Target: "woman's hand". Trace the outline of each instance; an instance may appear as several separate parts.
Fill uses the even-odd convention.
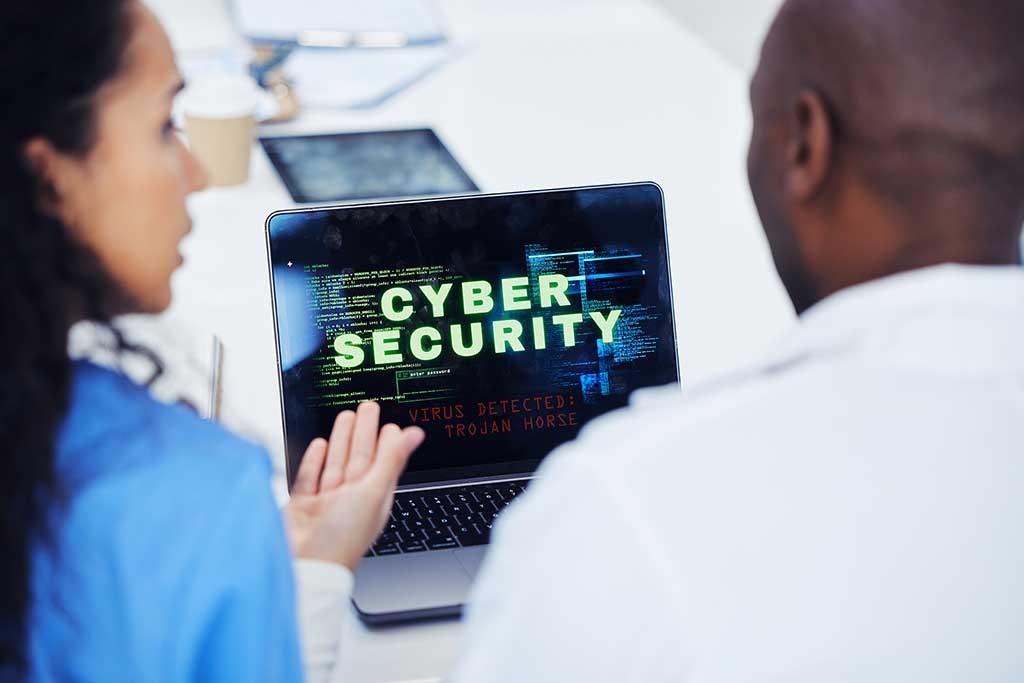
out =
[[[307,448],[293,484],[290,501],[283,510],[286,528],[293,552],[299,558],[326,560],[340,564],[354,571],[367,549],[377,537],[388,519],[398,478],[412,453],[424,440],[424,431],[418,427],[401,428],[389,423],[378,430],[381,409],[375,402],[360,404],[357,411],[343,411],[337,417],[328,441],[318,437]]]

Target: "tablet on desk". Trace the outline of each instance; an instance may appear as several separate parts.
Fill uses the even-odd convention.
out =
[[[431,128],[416,129],[260,138],[260,143],[294,200],[299,203],[334,202],[471,193],[480,190]]]

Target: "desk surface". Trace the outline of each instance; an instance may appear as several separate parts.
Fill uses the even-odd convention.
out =
[[[665,189],[682,377],[688,383],[741,362],[790,325],[793,316],[772,267],[747,188],[744,163],[749,124],[745,77],[661,10],[643,2],[500,0],[485,3],[454,0],[442,3],[453,30],[471,45],[464,56],[372,111],[310,111],[298,121],[266,129],[271,135],[427,125],[434,127],[485,192],[654,179]],[[290,197],[258,147],[254,152],[250,182],[241,187],[209,190],[189,200],[196,228],[184,245],[186,263],[174,277],[174,302],[167,318],[219,335],[224,342],[222,418],[228,426],[266,445],[279,461],[283,452],[263,220],[271,211],[292,206]],[[455,656],[460,625],[453,621],[370,631],[352,619],[339,681],[380,683],[442,675]],[[210,5],[187,0],[164,7],[173,35],[194,28],[205,37],[211,36]]]

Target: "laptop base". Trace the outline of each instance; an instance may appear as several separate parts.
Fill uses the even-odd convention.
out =
[[[352,601],[361,620],[370,625],[376,625],[460,615],[486,550],[486,545],[454,550],[441,550],[405,555],[364,558],[357,571]]]

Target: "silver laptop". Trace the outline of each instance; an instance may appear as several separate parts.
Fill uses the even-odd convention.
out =
[[[522,495],[541,460],[557,446],[572,439],[590,419],[624,405],[633,389],[679,381],[663,197],[654,183],[632,184],[439,198],[282,211],[271,214],[266,223],[289,484],[311,439],[328,435],[337,412],[369,399],[379,401],[384,421],[422,426],[427,435],[399,483],[390,522],[357,571],[353,602],[367,624],[459,614],[484,555],[495,519]]]

